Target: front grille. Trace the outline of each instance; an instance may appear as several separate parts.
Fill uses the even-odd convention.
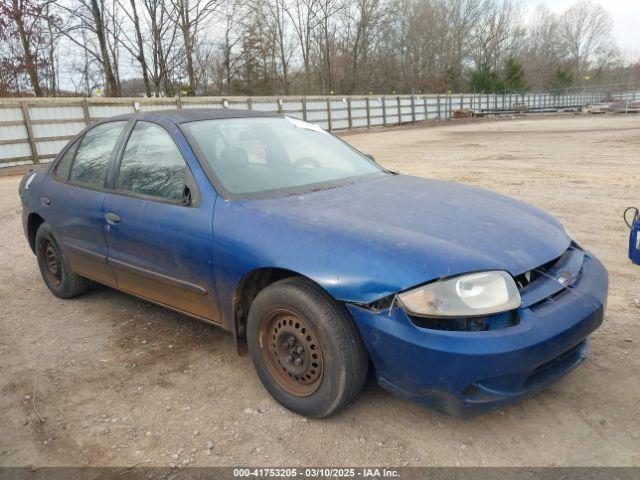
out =
[[[540,266],[514,277],[516,284],[521,291],[523,289],[540,278],[545,276],[545,274],[555,266],[562,258],[566,253]]]
[[[524,290],[530,285],[538,281],[547,279],[557,281],[558,274],[563,272],[566,266],[570,261],[571,257],[574,253],[583,251],[573,242],[568,249],[560,256],[542,265],[514,277],[514,279],[520,291]],[[578,280],[579,270],[572,275],[571,282],[568,286]]]

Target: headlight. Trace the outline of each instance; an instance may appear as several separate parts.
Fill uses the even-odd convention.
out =
[[[519,307],[521,303],[519,291],[512,277],[506,271],[489,271],[458,276],[434,282],[400,294],[398,298],[403,307],[411,314],[419,316],[452,317],[463,317],[482,316],[511,310]]]

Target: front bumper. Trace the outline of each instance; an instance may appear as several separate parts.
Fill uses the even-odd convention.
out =
[[[588,349],[588,337],[603,321],[608,285],[607,271],[598,260],[586,253],[579,279],[570,287],[555,295],[519,310],[520,324],[508,328],[476,332],[447,331],[426,329],[416,326],[400,307],[375,312],[355,305],[347,305],[359,327],[374,366],[379,383],[395,394],[416,401],[439,411],[459,416],[468,416],[492,410],[515,402],[544,388],[580,364],[586,357]]]

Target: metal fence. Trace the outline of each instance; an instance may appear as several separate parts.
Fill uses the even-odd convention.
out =
[[[0,99],[0,167],[38,163],[51,161],[70,139],[92,122],[115,115],[140,111],[188,108],[237,108],[277,112],[309,121],[331,131],[358,129],[451,118],[454,112],[464,107],[482,115],[532,111],[541,112],[578,107],[603,101],[607,94],[603,91],[559,94],[547,93],[503,94],[458,94],[436,95],[293,97],[233,97],[129,98],[26,98]]]

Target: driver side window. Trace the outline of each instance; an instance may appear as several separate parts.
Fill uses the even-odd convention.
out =
[[[133,129],[123,153],[116,185],[117,190],[125,191],[177,202],[182,200],[186,179],[187,167],[182,155],[170,135],[160,126],[150,122],[138,121]]]

